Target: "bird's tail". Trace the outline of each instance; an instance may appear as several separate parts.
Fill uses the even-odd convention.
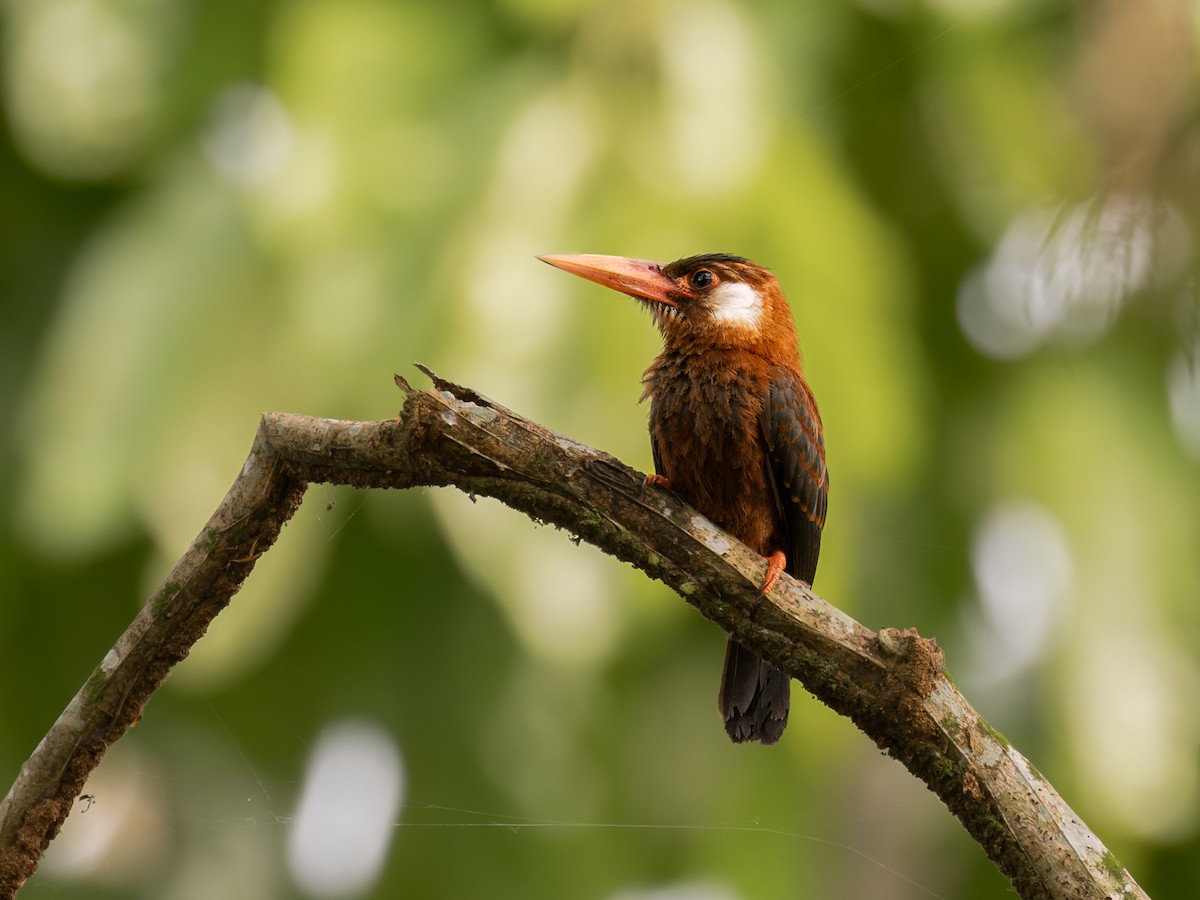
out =
[[[790,678],[782,672],[730,638],[728,642],[719,701],[719,706],[728,736],[736,743],[759,741],[766,745],[778,742],[786,726],[790,702]]]

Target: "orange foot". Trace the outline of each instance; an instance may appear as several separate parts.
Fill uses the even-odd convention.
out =
[[[668,489],[672,487],[669,479],[656,473],[651,473],[646,475],[644,483],[644,487],[656,486]]]
[[[775,551],[767,557],[767,567],[765,579],[760,591],[760,595],[765,595],[770,592],[776,583],[781,573],[785,570],[786,564],[786,555],[781,551]]]

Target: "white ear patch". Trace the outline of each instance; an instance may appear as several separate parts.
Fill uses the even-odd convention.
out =
[[[711,317],[716,321],[751,329],[758,330],[763,308],[763,299],[760,293],[746,283],[730,281],[721,283],[711,294]]]

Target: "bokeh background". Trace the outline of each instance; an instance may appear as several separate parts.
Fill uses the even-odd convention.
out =
[[[391,417],[402,400],[390,377],[419,360],[570,436],[650,467],[639,379],[658,338],[631,302],[535,262],[538,252],[602,252],[668,260],[706,250],[742,253],[773,268],[789,292],[826,428],[833,492],[817,590],[869,626],[916,627],[942,644],[955,679],[985,716],[1031,758],[1154,897],[1183,896],[1200,884],[1200,335],[1196,245],[1200,216],[1194,2],[1017,0],[615,0],[275,0],[4,0],[0,161],[0,781],[5,784],[214,508],[241,465],[264,409],[356,419]],[[1010,897],[1008,886],[930,793],[842,720],[797,690],[789,732],[777,748],[730,746],[714,709],[724,636],[658,583],[495,504],[446,491],[366,494],[316,485],[275,549],[106,760],[24,895],[34,897],[256,898],[370,896],[529,898]]]

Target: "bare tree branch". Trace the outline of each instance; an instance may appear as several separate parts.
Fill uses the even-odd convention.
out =
[[[554,523],[662,581],[749,648],[800,680],[814,696],[847,717],[937,794],[1025,899],[1146,897],[1138,885],[1025,758],[975,712],[949,679],[937,644],[909,630],[872,632],[785,575],[767,597],[758,596],[765,561],[666,491],[644,487],[643,476],[611,457],[534,424],[484,397],[425,371],[435,383],[427,392],[415,391],[397,377],[408,398],[398,419],[375,422],[338,421],[283,414],[265,414],[241,473],[205,527],[28,759],[0,807],[0,896],[12,896],[34,870],[107,748],[141,717],[143,706],[174,664],[184,658],[275,540],[311,482],[394,488],[452,485],[473,495],[491,496],[539,521]]]

